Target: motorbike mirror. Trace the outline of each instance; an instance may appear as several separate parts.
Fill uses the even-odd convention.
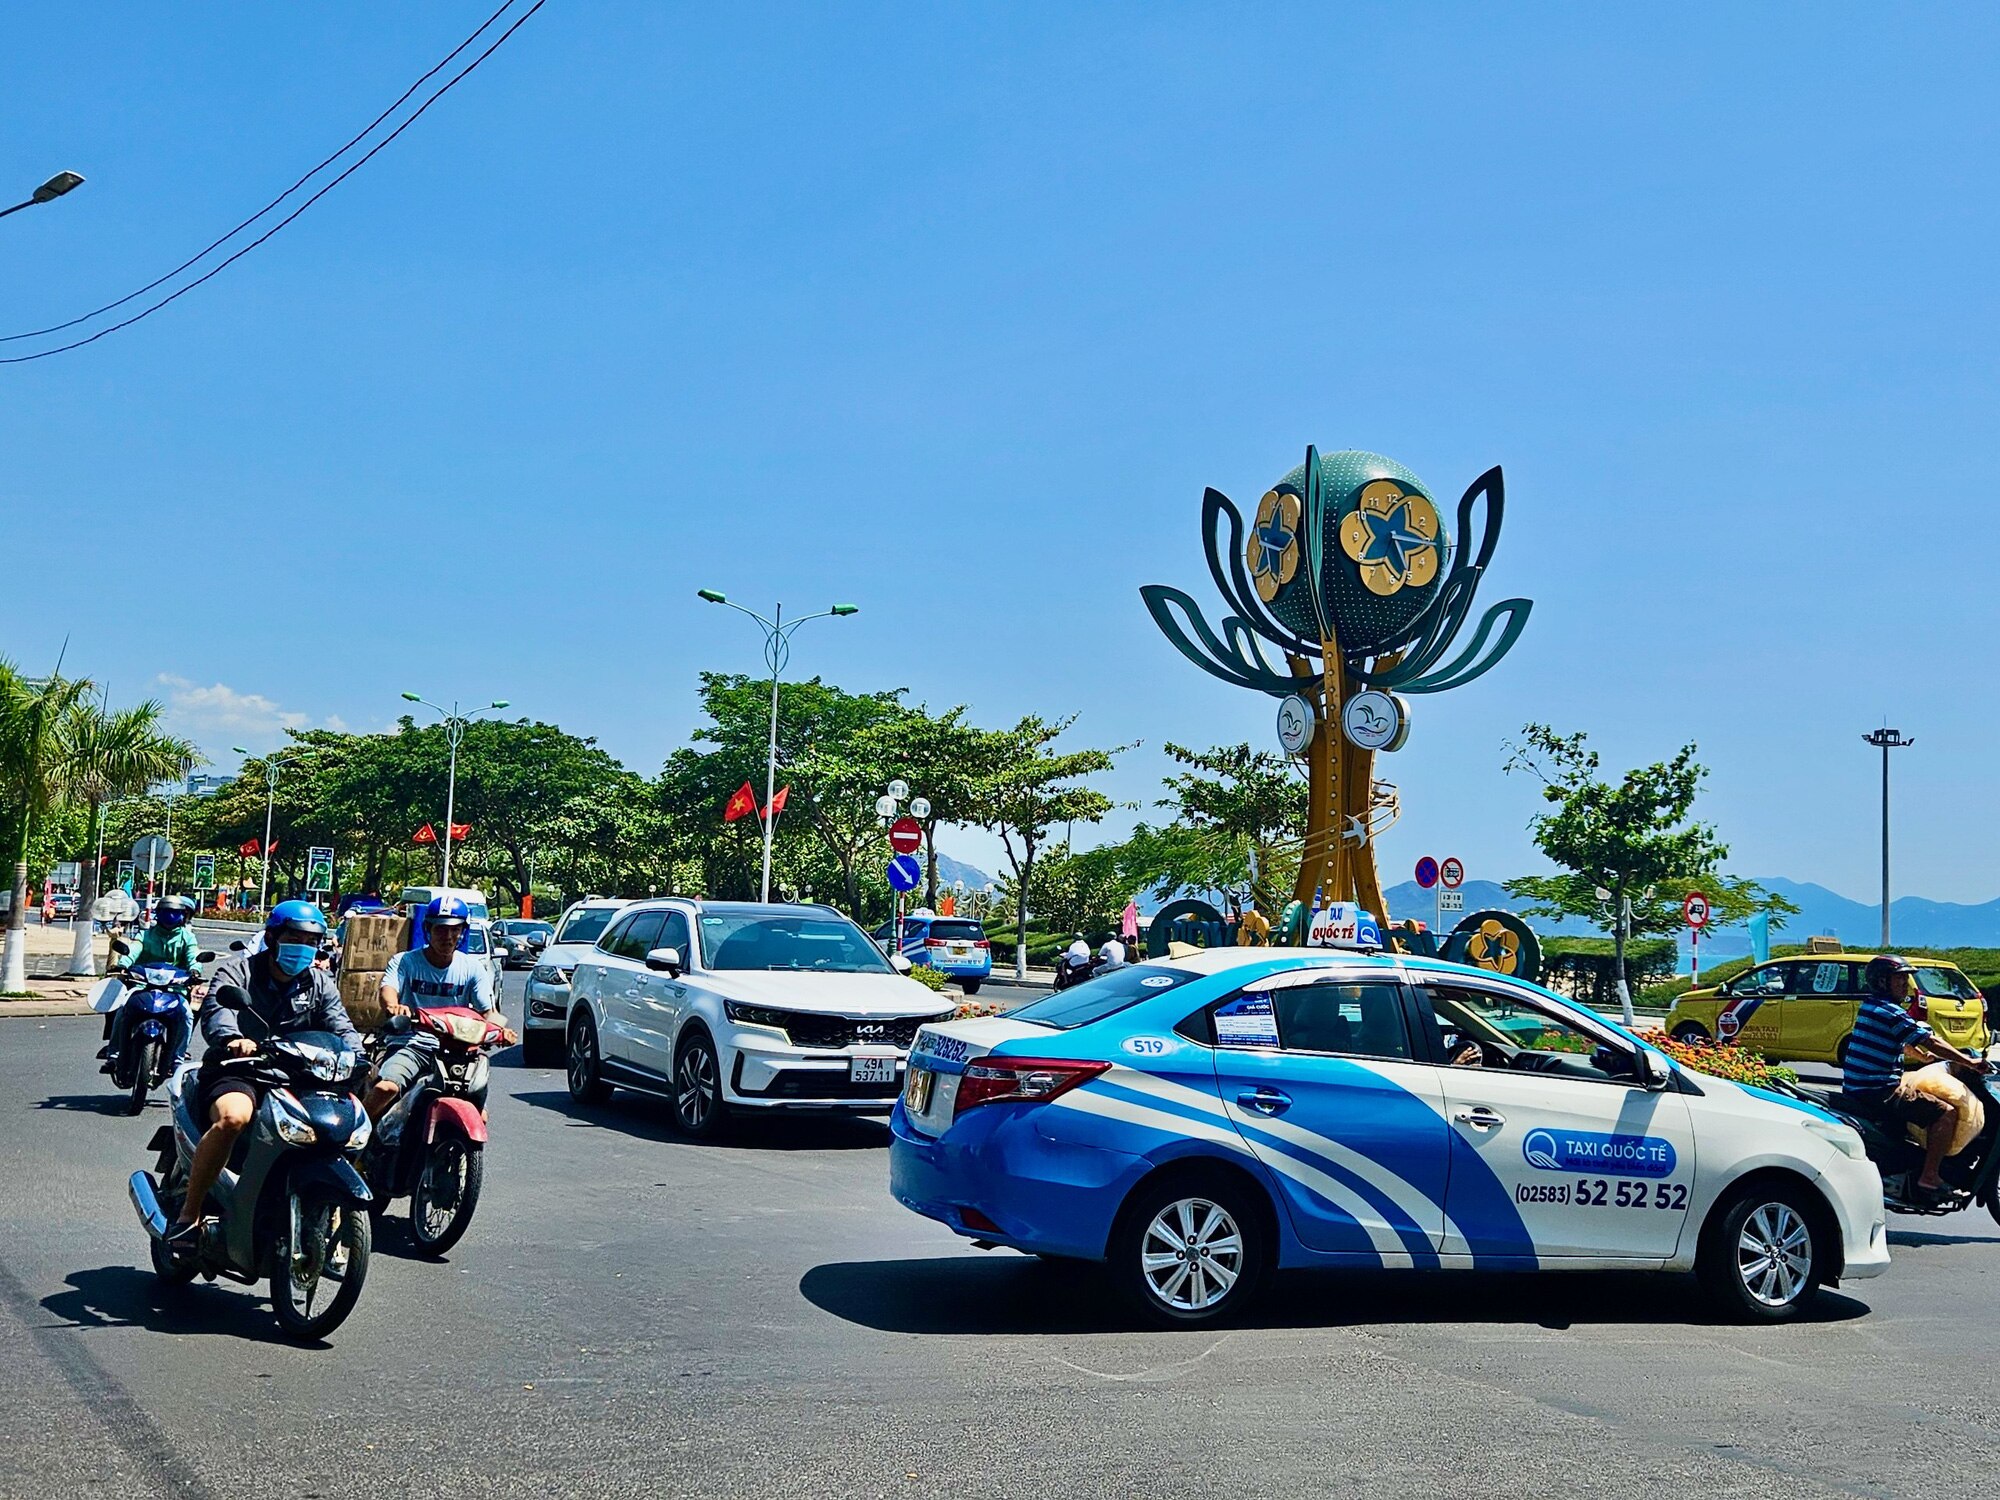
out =
[[[238,939],[231,942],[229,946],[231,952],[242,952],[247,951],[247,945],[242,939]]]
[[[914,966],[911,960],[901,953],[896,953],[889,956],[889,961],[893,969],[898,973],[907,974],[911,972]]]
[[[120,955],[127,955],[132,951],[130,946],[123,938],[114,938],[110,945],[111,951]]]
[[[214,961],[217,955],[212,950],[202,950],[197,953],[197,962],[204,963],[208,963]]]
[[[644,961],[649,969],[666,972],[672,977],[677,977],[682,971],[683,965],[680,950],[674,947],[662,947],[649,950]]]

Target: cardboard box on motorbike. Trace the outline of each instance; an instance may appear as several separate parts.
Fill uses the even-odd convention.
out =
[[[341,960],[343,971],[374,972],[378,978],[412,942],[412,921],[408,915],[398,912],[349,913],[342,936]]]

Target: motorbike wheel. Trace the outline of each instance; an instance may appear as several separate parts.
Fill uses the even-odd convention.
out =
[[[277,1322],[286,1333],[302,1341],[318,1341],[338,1327],[352,1311],[365,1282],[372,1246],[371,1219],[367,1212],[317,1199],[301,1199],[298,1203],[299,1232],[296,1242],[288,1226],[284,1231],[270,1287]]]
[[[412,1235],[421,1254],[432,1257],[442,1256],[462,1238],[473,1218],[483,1183],[483,1150],[456,1136],[440,1137],[426,1159],[411,1198],[410,1219]]]
[[[158,1065],[161,1044],[156,1038],[140,1044],[132,1064],[132,1079],[127,1107],[128,1114],[137,1115],[143,1112]]]

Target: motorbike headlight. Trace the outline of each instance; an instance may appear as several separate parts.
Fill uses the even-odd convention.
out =
[[[1861,1136],[1851,1127],[1836,1121],[1807,1117],[1803,1122],[1806,1130],[1833,1146],[1851,1160],[1866,1160],[1866,1151]]]
[[[372,1137],[373,1123],[365,1111],[358,1111],[359,1119],[347,1138],[346,1149],[350,1151],[357,1151],[366,1147]]]
[[[318,1137],[315,1129],[311,1124],[280,1111],[276,1117],[276,1129],[280,1139],[288,1144],[301,1147],[316,1144]]]

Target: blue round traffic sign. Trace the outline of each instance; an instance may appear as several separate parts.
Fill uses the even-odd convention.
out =
[[[894,891],[905,892],[915,889],[922,879],[922,868],[918,859],[912,854],[897,854],[890,860],[887,869],[888,882]]]
[[[1428,855],[1418,861],[1415,871],[1415,879],[1420,887],[1427,890],[1431,889],[1437,884],[1439,877],[1439,866],[1437,861]]]

